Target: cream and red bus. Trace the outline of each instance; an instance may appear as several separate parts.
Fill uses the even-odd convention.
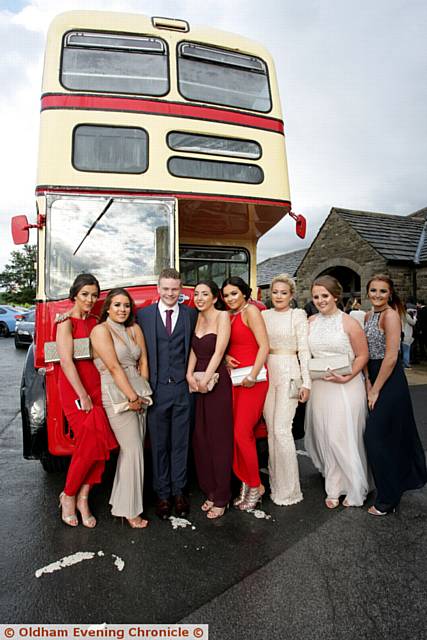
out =
[[[55,366],[44,363],[44,342],[51,340],[54,317],[71,306],[66,294],[77,273],[90,272],[97,276],[104,292],[115,286],[127,286],[139,307],[155,301],[157,276],[163,267],[176,266],[183,275],[185,301],[191,299],[191,287],[200,279],[210,278],[221,284],[226,276],[241,275],[256,287],[256,242],[287,214],[297,219],[297,234],[304,236],[305,220],[291,212],[283,121],[274,63],[262,45],[229,32],[194,26],[182,20],[110,12],[74,11],[56,16],[47,35],[42,89],[36,198],[38,222],[31,226],[24,215],[13,219],[14,240],[19,244],[28,240],[28,228],[37,227],[38,263],[35,347],[29,354],[21,391],[25,457],[39,457],[46,469],[57,467],[55,457],[70,455],[74,441],[60,407]]]

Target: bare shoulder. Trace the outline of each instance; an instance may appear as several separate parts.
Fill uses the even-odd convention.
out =
[[[91,332],[91,336],[98,336],[109,335],[109,332],[104,322],[99,324],[98,324],[93,328]]]
[[[218,318],[217,323],[218,321],[218,326],[226,326],[230,324],[230,316],[228,312],[224,310],[219,310],[218,313]]]
[[[136,321],[132,325],[127,328],[127,332],[131,334],[132,334],[133,331],[136,337],[143,337],[142,329],[141,328]]]

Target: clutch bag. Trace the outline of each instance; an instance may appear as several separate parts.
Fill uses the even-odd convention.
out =
[[[300,390],[302,384],[302,380],[300,379],[292,379],[290,380],[289,391],[289,398],[292,399],[298,399]]]
[[[312,358],[308,363],[310,375],[312,380],[320,379],[326,376],[331,371],[338,375],[348,375],[352,373],[352,368],[349,356],[348,354],[342,354],[338,355],[318,358]]]
[[[208,391],[212,391],[212,390],[219,380],[219,373],[215,372],[210,379],[207,384],[207,387]],[[193,372],[193,376],[196,380],[198,383],[204,376],[205,372],[201,371]]]
[[[129,404],[128,399],[114,383],[106,384],[106,392],[112,404],[112,407],[115,414],[122,413],[129,410]],[[145,406],[151,406],[153,403],[151,396],[152,394],[152,390],[148,381],[141,376],[130,378],[129,382],[137,395],[149,401]]]
[[[73,339],[73,360],[83,360],[92,359],[92,351],[89,337],[84,337],[82,338],[77,338]],[[56,342],[44,342],[44,357],[45,363],[59,363],[60,359],[58,354]]]
[[[249,366],[245,367],[241,367],[230,370],[231,380],[233,386],[240,386],[245,378],[249,375],[252,370],[253,366]],[[256,382],[263,382],[267,381],[267,369],[263,366],[257,376]]]

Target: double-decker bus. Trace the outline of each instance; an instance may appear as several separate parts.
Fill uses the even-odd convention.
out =
[[[128,287],[139,308],[156,300],[158,275],[163,267],[174,266],[182,272],[185,301],[191,299],[191,288],[200,278],[210,278],[221,284],[225,277],[239,274],[256,286],[256,241],[288,213],[297,220],[297,234],[304,236],[305,220],[291,212],[282,114],[273,60],[264,47],[245,38],[224,31],[190,26],[187,21],[110,12],[74,11],[56,16],[47,35],[42,89],[37,182],[36,191],[37,223],[31,226],[24,215],[12,219],[15,243],[28,241],[28,227],[37,226],[38,263],[35,345],[28,355],[21,392],[25,458],[39,457],[46,469],[55,468],[55,456],[70,455],[74,442],[59,403],[56,368],[44,362],[44,343],[51,339],[55,315],[68,309],[67,291],[77,273],[90,272],[97,276],[104,291],[117,286]]]

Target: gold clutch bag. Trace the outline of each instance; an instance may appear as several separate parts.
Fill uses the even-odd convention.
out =
[[[73,360],[83,360],[92,359],[92,351],[89,337],[85,337],[83,338],[77,338],[73,339]],[[45,363],[59,363],[60,361],[59,355],[57,350],[57,346],[55,340],[50,342],[45,342],[44,347],[44,357]]]
[[[219,375],[216,371],[210,379],[207,384],[207,387],[208,391],[212,391],[212,390],[219,380]],[[192,374],[198,383],[203,377],[205,373],[206,372],[200,371],[196,372]]]
[[[127,398],[114,383],[110,383],[106,387],[107,394],[111,402],[114,413],[117,414],[122,413],[129,410],[129,403]],[[129,382],[137,395],[144,399],[148,400],[147,406],[151,406],[153,403],[151,396],[152,394],[152,390],[148,381],[141,376],[129,378]]]

